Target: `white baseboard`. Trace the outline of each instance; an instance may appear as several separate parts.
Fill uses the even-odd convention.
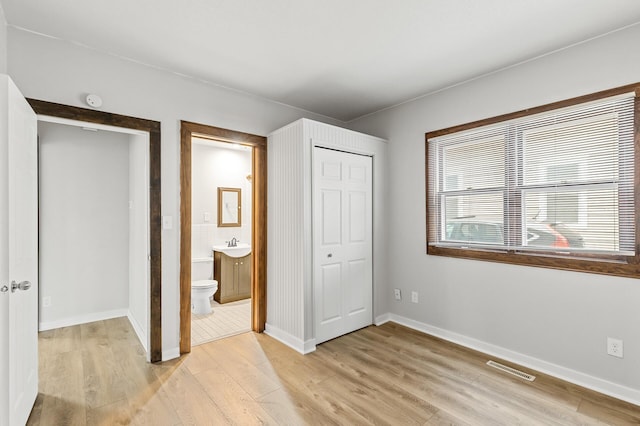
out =
[[[380,316],[375,317],[374,322],[375,325],[378,326],[390,321],[390,313],[385,313],[387,314],[378,315]]]
[[[180,357],[180,348],[178,347],[177,347],[165,350],[162,351],[162,361],[166,361]]]
[[[265,325],[265,329],[264,333],[270,336],[295,350],[302,354],[306,354],[315,351],[316,348],[315,339],[304,341],[278,328],[267,323]]]
[[[129,321],[137,336],[145,351],[148,352],[148,342],[147,335],[143,328],[139,323],[131,312],[132,311],[128,311],[127,314]]]
[[[640,405],[640,390],[627,387],[539,359],[463,335],[424,323],[390,313],[376,317],[375,325],[380,325],[390,321],[463,346],[491,355],[563,380],[636,405]]]
[[[43,331],[76,325],[121,317],[125,317],[129,314],[127,309],[117,309],[113,310],[93,313],[55,320],[56,321],[43,321],[39,323],[39,331]]]

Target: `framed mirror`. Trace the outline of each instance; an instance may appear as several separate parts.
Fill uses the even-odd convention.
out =
[[[241,227],[241,188],[230,188],[218,187],[218,227]]]

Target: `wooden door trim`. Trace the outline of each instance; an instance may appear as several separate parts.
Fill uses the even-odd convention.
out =
[[[181,120],[180,167],[180,354],[191,352],[191,211],[192,191],[191,180],[192,136],[198,136],[224,142],[240,144],[252,147],[252,236],[251,240],[252,252],[252,267],[251,298],[252,310],[251,327],[254,332],[263,332],[266,321],[266,272],[267,238],[267,143],[266,137],[205,125]]]
[[[149,206],[150,270],[150,284],[149,307],[150,311],[149,350],[150,362],[156,362],[162,361],[162,324],[161,317],[162,301],[161,297],[162,291],[161,212],[161,126],[160,122],[55,103],[33,99],[27,99],[33,110],[39,115],[49,116],[143,131],[149,133]]]

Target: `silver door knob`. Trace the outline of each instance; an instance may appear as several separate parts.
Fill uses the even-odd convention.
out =
[[[23,281],[19,283],[16,283],[16,281],[12,281],[11,286],[11,291],[15,293],[16,289],[24,291],[28,290],[31,286],[32,285],[30,281]]]
[[[7,285],[5,285],[0,288],[0,292],[4,293],[8,291],[9,289]]]
[[[333,257],[332,256],[332,254],[330,253],[326,256],[329,258]]]

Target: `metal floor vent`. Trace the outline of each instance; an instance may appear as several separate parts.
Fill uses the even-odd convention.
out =
[[[515,369],[490,360],[487,363],[487,365],[502,371],[518,377],[531,382],[535,380],[535,376],[523,372]]]

